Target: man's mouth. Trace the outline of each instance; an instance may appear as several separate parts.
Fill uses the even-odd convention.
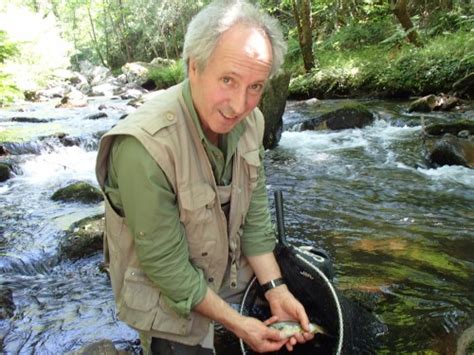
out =
[[[233,120],[237,119],[238,116],[236,115],[228,115],[221,111],[219,111],[219,112],[224,119],[229,120]]]

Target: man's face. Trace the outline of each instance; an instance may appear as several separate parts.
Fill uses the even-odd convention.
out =
[[[238,24],[231,28],[222,35],[205,68],[200,72],[193,58],[190,59],[188,76],[190,81],[193,102],[201,121],[204,132],[211,141],[216,143],[219,134],[224,134],[230,131],[256,107],[262,95],[265,83],[270,73],[272,62],[272,54],[270,41],[261,30]]]

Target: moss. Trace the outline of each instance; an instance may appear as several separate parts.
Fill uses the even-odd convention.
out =
[[[103,197],[101,191],[97,188],[87,183],[83,182],[78,182],[58,190],[52,195],[51,199],[55,201],[74,202],[92,203],[96,203],[102,201]]]
[[[70,259],[76,259],[88,256],[102,250],[103,245],[104,215],[100,214],[92,217],[85,218],[73,224],[68,230],[64,239],[61,244],[61,255]]]

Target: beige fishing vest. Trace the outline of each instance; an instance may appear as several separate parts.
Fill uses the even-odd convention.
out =
[[[119,123],[101,139],[97,160],[96,173],[102,190],[106,179],[108,157],[115,135],[132,135],[140,141],[164,172],[176,195],[181,221],[185,229],[191,263],[203,270],[209,287],[218,293],[230,259],[230,286],[235,286],[237,271],[247,260],[241,256],[240,237],[253,190],[256,186],[260,164],[259,147],[263,137],[264,123],[262,113],[256,109],[245,120],[245,132],[239,141],[233,161],[233,173],[231,187],[221,188],[216,185],[211,165],[194,124],[182,97],[182,83],[165,91],[146,103],[138,110]],[[146,276],[138,261],[133,239],[124,219],[116,213],[106,198],[106,228],[104,242],[105,263],[109,270],[119,318],[129,325],[152,336],[192,345],[198,344],[208,333],[210,320],[194,312],[187,317],[181,317],[168,307],[160,296],[160,291]],[[228,221],[221,208],[222,199],[230,200],[230,211]]]

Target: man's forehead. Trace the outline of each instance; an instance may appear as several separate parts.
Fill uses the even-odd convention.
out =
[[[266,34],[262,29],[254,27],[250,27],[243,24],[237,24],[222,34],[215,51],[228,52],[239,52],[242,54],[259,62],[268,63],[272,61],[272,53],[270,40]]]

